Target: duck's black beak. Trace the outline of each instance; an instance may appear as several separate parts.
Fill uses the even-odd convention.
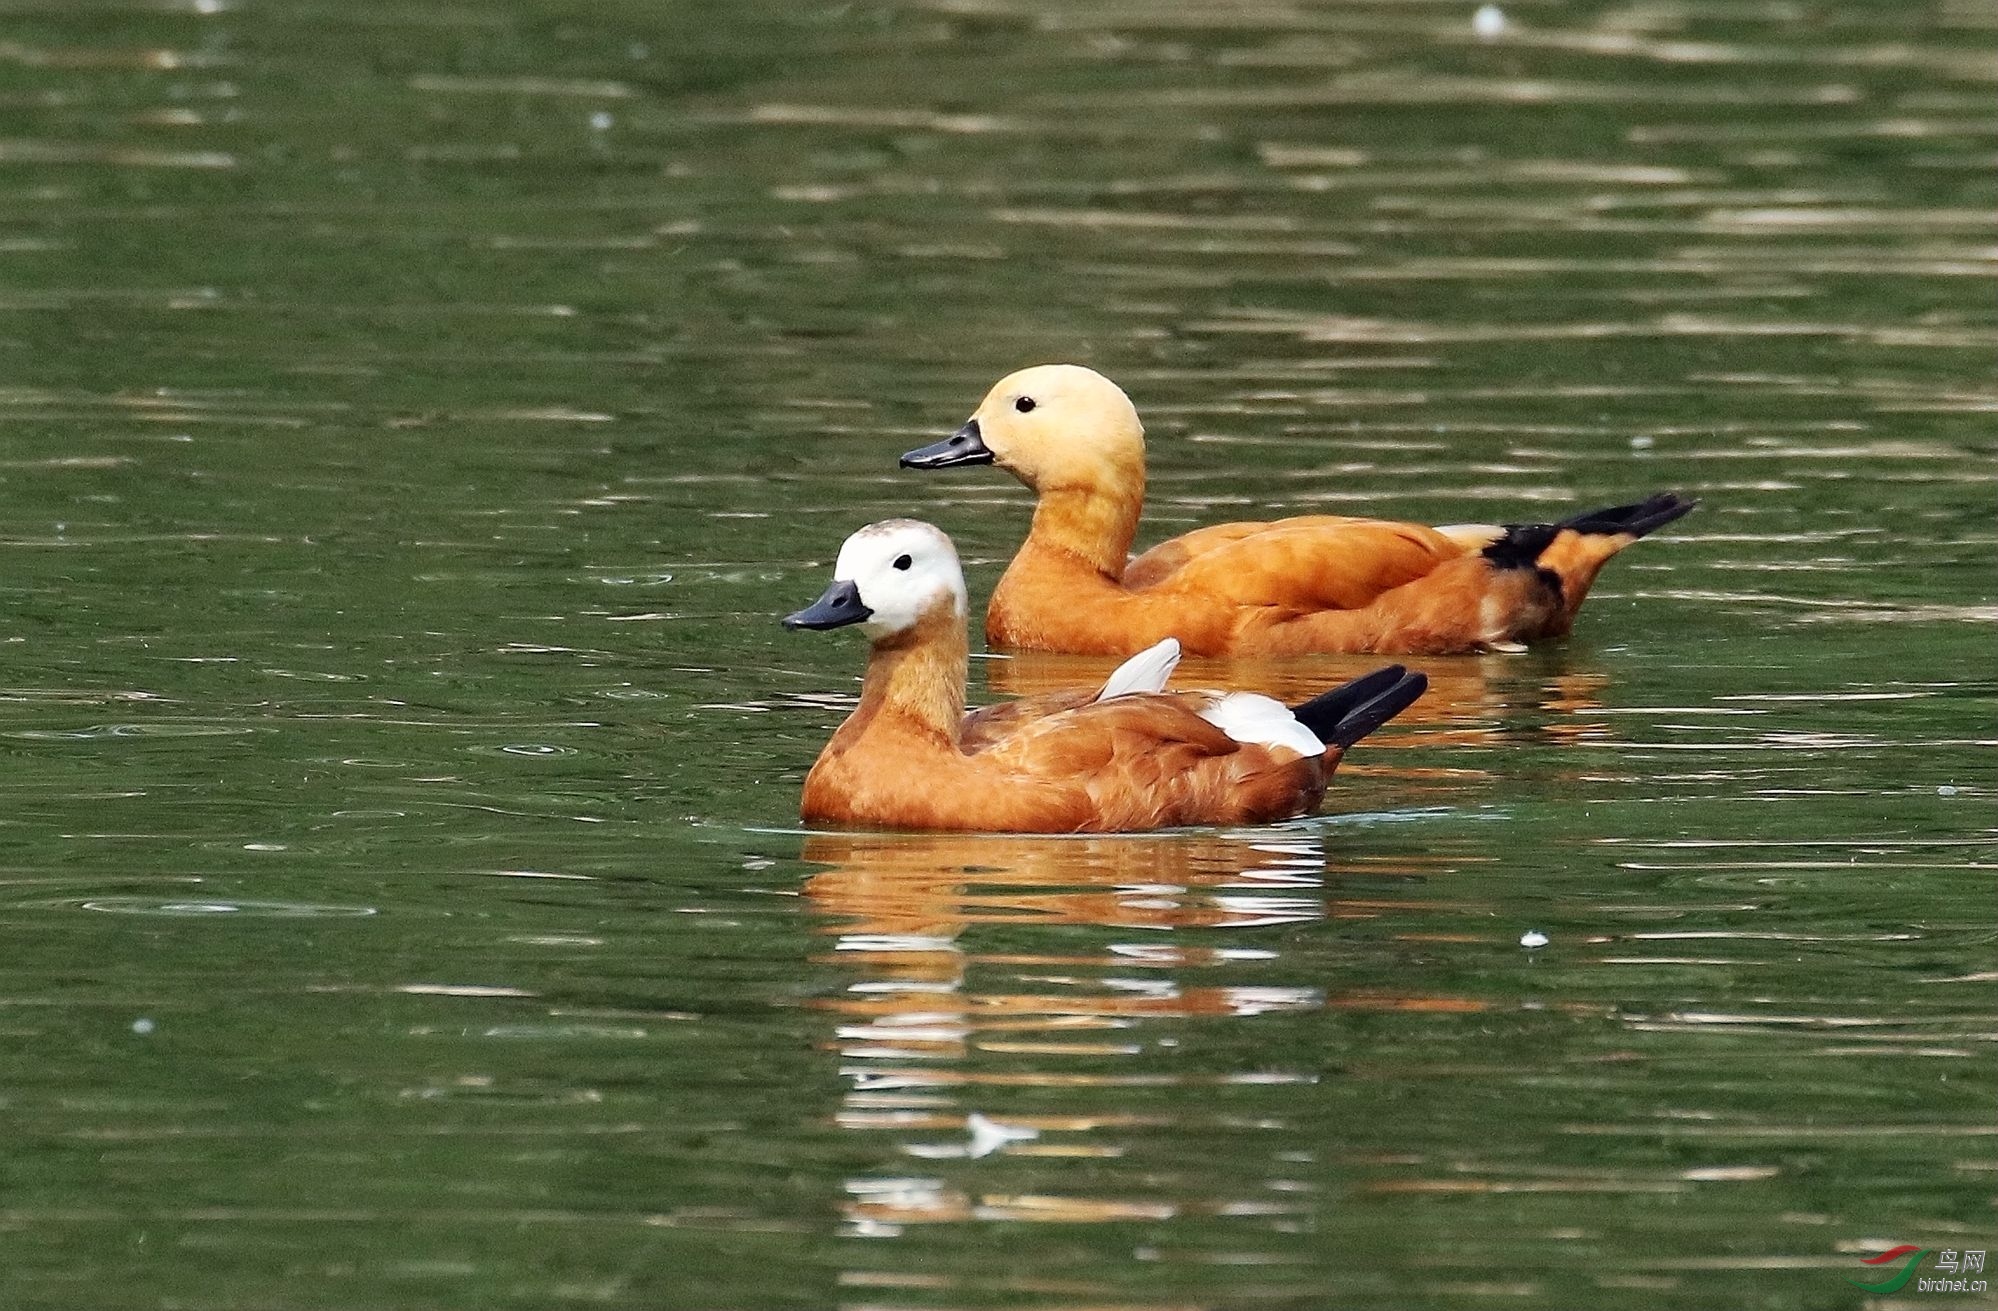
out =
[[[900,467],[925,470],[992,463],[995,457],[983,440],[978,421],[974,417],[946,439],[906,453],[900,457]]]
[[[871,617],[874,612],[861,601],[857,586],[853,581],[837,580],[830,584],[818,600],[809,606],[783,618],[782,625],[788,629],[825,630],[862,622]]]

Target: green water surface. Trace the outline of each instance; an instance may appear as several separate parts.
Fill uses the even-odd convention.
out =
[[[1995,1248],[1994,833],[1994,21],[1975,3],[1509,2],[1497,37],[1474,36],[1471,3],[942,0],[860,4],[251,0],[6,0],[0,10],[0,1298],[4,1308],[820,1308],[1819,1307],[1993,1305],[1909,1289],[1869,1303],[1860,1257],[1896,1246]],[[980,600],[1025,530],[1027,495],[995,470],[900,474],[895,455],[955,427],[1004,371],[1052,358],[1089,362],[1125,384],[1148,420],[1153,481],[1144,542],[1227,517],[1370,511],[1437,522],[1546,518],[1671,487],[1704,507],[1610,566],[1570,640],[1523,655],[1431,661],[1432,695],[1352,757],[1322,817],[1263,831],[1055,840],[804,835],[794,824],[798,781],[857,690],[859,639],[780,632],[857,525],[913,513],[954,534]],[[1188,667],[1184,678],[1307,694],[1371,662]],[[975,696],[1101,677],[1100,662],[978,661]]]

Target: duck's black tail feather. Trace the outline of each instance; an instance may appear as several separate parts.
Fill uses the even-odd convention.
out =
[[[1293,715],[1327,745],[1346,749],[1400,713],[1423,694],[1429,682],[1423,673],[1412,672],[1399,665],[1390,665],[1337,687],[1292,708]]]
[[[1660,492],[1639,502],[1585,512],[1556,523],[1507,525],[1503,536],[1484,549],[1483,555],[1499,568],[1531,568],[1559,533],[1567,528],[1586,535],[1642,537],[1686,515],[1699,505],[1699,501],[1673,492]]]
[[[1573,529],[1584,534],[1627,534],[1634,537],[1641,537],[1684,516],[1698,506],[1699,500],[1668,491],[1655,494],[1639,502],[1579,514],[1561,522],[1557,527]]]

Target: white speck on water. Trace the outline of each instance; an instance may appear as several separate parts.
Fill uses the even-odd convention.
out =
[[[1009,1142],[1033,1140],[1039,1136],[1039,1131],[1033,1128],[994,1121],[976,1111],[967,1116],[966,1126],[970,1133],[970,1141],[967,1151],[968,1156],[975,1159],[989,1155],[1001,1149]]]
[[[1481,39],[1491,40],[1503,35],[1508,25],[1508,20],[1503,10],[1497,4],[1483,4],[1475,11],[1472,21],[1473,33]]]
[[[149,1018],[142,1017],[132,1021],[131,1030],[134,1034],[142,1036],[153,1034],[156,1027],[155,1021]]]
[[[988,1156],[1003,1149],[1010,1142],[1031,1140],[1040,1136],[1037,1129],[994,1121],[976,1111],[967,1116],[966,1127],[970,1137],[968,1143],[905,1143],[903,1150],[910,1155],[925,1159],[975,1159]]]
[[[1538,930],[1530,930],[1520,936],[1519,942],[1522,947],[1530,949],[1535,949],[1546,946],[1550,940],[1546,934]]]
[[[1655,438],[1649,435],[1640,434],[1632,437],[1629,443],[1632,450],[1649,450],[1655,446]]]
[[[608,111],[596,111],[591,114],[589,121],[591,128],[596,131],[601,132],[609,130],[614,125],[614,116]]]
[[[1943,785],[1936,788],[1938,796],[1948,797],[1957,795],[1960,789],[1952,785]]]

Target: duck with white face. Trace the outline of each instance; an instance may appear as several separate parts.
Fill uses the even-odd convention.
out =
[[[835,564],[834,581],[814,604],[784,618],[784,626],[794,629],[827,629],[855,624],[873,641],[914,630],[933,612],[939,621],[965,622],[968,604],[961,566],[953,543],[935,527],[915,520],[887,520],[856,531],[844,543]],[[861,582],[866,579],[866,600],[862,599]]]
[[[806,777],[800,811],[806,823],[841,827],[1016,832],[1130,831],[1179,825],[1255,823],[1293,817],[1316,808],[1345,749],[1421,696],[1427,679],[1390,665],[1292,709],[1256,693],[1166,692],[1164,686],[1179,658],[1178,642],[1164,640],[1124,663],[1103,687],[1051,694],[966,714],[967,597],[957,553],[944,533],[918,520],[889,520],[860,529],[842,546],[831,583],[817,601],[783,620],[793,630],[858,626],[871,641],[859,705],[834,734]]]
[[[1146,487],[1145,434],[1135,406],[1117,385],[1087,367],[1059,364],[1023,369],[996,383],[969,421],[943,441],[906,453],[900,463],[919,471],[995,463],[1037,493],[1029,536],[994,591],[987,615],[986,639],[1000,648],[1124,656],[1171,635],[1201,656],[1267,656],[1343,652],[1440,654],[1508,649],[1567,633],[1600,568],[1619,550],[1690,511],[1698,503],[1671,493],[1550,523],[1427,525],[1328,514],[1216,525],[1179,536],[1131,558]]]

